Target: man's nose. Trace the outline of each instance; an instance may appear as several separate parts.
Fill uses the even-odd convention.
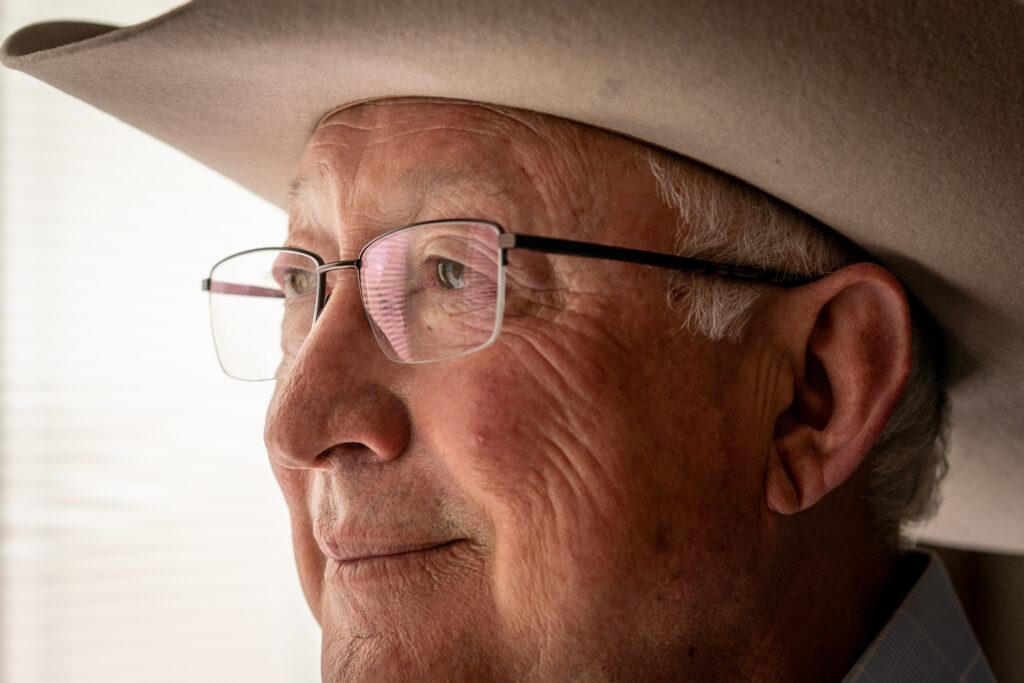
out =
[[[287,376],[279,381],[268,411],[264,436],[269,455],[276,464],[291,468],[327,467],[333,457],[358,458],[365,461],[387,461],[400,457],[408,447],[411,429],[407,406],[391,388],[395,376],[404,367],[388,360],[377,345],[362,309],[354,270],[346,270],[334,281],[329,300],[301,348]]]

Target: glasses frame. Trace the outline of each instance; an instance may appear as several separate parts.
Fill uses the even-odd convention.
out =
[[[494,221],[468,218],[428,220],[404,225],[387,231],[373,238],[364,245],[355,259],[326,262],[317,253],[296,247],[261,247],[240,251],[220,259],[212,266],[208,277],[202,280],[202,291],[210,291],[214,272],[221,264],[233,258],[253,253],[268,251],[295,253],[311,258],[316,263],[317,287],[313,324],[317,322],[327,303],[327,273],[338,270],[356,269],[361,307],[373,331],[374,325],[363,297],[361,275],[364,254],[375,243],[397,232],[424,226],[444,224],[466,224],[487,225],[497,230],[500,253],[497,311],[494,332],[486,342],[465,352],[440,359],[421,361],[404,361],[392,359],[399,363],[416,364],[449,360],[481,350],[493,343],[499,336],[504,314],[505,267],[508,263],[508,252],[514,248],[544,253],[640,264],[695,274],[716,276],[729,279],[785,287],[795,287],[815,281],[820,276],[804,276],[771,269],[731,264],[676,255],[588,242],[510,232]],[[264,295],[250,291],[250,295]]]

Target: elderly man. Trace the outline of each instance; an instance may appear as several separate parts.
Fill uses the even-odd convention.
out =
[[[752,34],[734,10],[599,7],[573,16],[585,24],[578,49],[561,31],[567,14],[524,4],[527,22],[505,26],[502,11],[460,7],[454,16],[397,4],[398,29],[361,4],[344,14],[323,3],[243,12],[238,2],[193,4],[126,35],[86,24],[29,28],[6,43],[5,58],[174,142],[290,210],[286,242],[227,256],[206,277],[220,364],[234,378],[277,380],[264,431],[271,463],[291,512],[296,560],[305,596],[323,632],[322,669],[324,680],[991,680],[991,675],[937,558],[904,549],[901,527],[931,514],[945,466],[946,367],[939,331],[891,271],[818,220],[857,226],[844,199],[811,200],[810,182],[835,192],[835,182],[792,167],[785,143],[805,134],[780,131],[781,143],[760,141],[757,122],[731,97],[754,78],[742,70],[703,93],[676,92],[679,124],[630,104],[591,109],[591,85],[610,103],[643,95],[656,110],[668,101],[651,84],[720,69],[688,54],[624,69],[625,77],[592,80],[589,60],[603,38],[626,60],[625,45],[655,60],[668,37],[698,24],[713,31],[704,41],[737,49],[751,74],[762,56],[789,78],[801,72],[837,103],[858,84],[910,88],[934,48],[899,49],[900,41],[955,26],[975,37],[1002,30],[996,16],[965,23],[946,7],[896,30],[864,9],[850,31],[871,47],[890,46],[894,68],[880,75],[838,58],[814,71],[806,20],[850,59],[861,53],[837,19],[765,12],[785,49],[738,47],[730,40]],[[288,96],[234,94],[273,105],[275,111],[188,104],[215,117],[186,130],[182,113],[163,108],[174,88],[129,97],[88,75],[101,66],[152,75],[153,68],[110,67],[112,61],[148,53],[170,58],[171,79],[209,88],[182,65],[218,54],[259,54],[258,26],[288,45],[284,67],[264,58],[251,68],[269,82],[285,73]],[[325,104],[300,72],[321,48],[350,39],[366,50],[369,34],[402,54],[350,64],[344,94]],[[832,130],[830,156],[849,134],[869,147],[874,124],[785,104],[786,92],[764,114],[781,131],[793,111],[805,112],[808,129]],[[453,38],[484,29],[490,41],[520,37],[515,26],[528,26],[541,55],[512,49],[501,62],[448,60],[474,51]],[[688,153],[770,186],[770,167],[783,179],[778,189],[816,209],[814,218],[737,178],[680,155]],[[857,162],[835,172],[858,200],[881,191]],[[909,170],[908,204],[887,207],[896,218],[940,197]],[[960,117],[948,94],[963,73],[934,87],[933,102]],[[526,80],[500,97],[486,83],[509,72]],[[566,83],[581,77],[577,93],[543,94],[552,79]],[[754,161],[744,146],[763,145],[781,156]],[[231,26],[227,44],[207,43],[204,32]],[[171,54],[188,37],[205,57]],[[424,46],[421,74],[403,45]],[[449,20],[458,27],[437,39],[422,38]],[[280,124],[285,142],[256,141]],[[998,139],[1019,144],[1020,122]],[[417,86],[408,70],[443,83]],[[265,151],[272,171],[249,168]],[[712,136],[712,145],[682,130],[689,126]],[[1010,66],[992,80],[1010,88]],[[839,74],[855,85],[825,87]],[[995,138],[964,134],[983,148]],[[905,133],[894,123],[879,138]],[[537,77],[531,58],[550,70]],[[81,39],[77,53],[59,45]],[[982,174],[1002,169],[1000,156]]]
[[[921,571],[915,559],[900,559],[893,519],[917,501],[903,498],[874,510],[862,501],[897,477],[877,482],[861,467],[898,402],[911,368],[911,322],[907,301],[895,278],[876,264],[854,263],[800,288],[736,285],[734,297],[700,293],[717,312],[694,313],[689,334],[665,310],[666,272],[619,261],[513,250],[507,256],[503,316],[494,291],[502,253],[489,226],[436,221],[481,216],[507,229],[671,253],[676,241],[705,242],[709,218],[682,218],[678,208],[735,213],[719,230],[762,230],[761,246],[784,244],[778,267],[823,272],[848,259],[850,250],[766,196],[712,172],[603,131],[541,115],[479,104],[398,100],[366,103],[334,112],[319,125],[306,148],[285,244],[333,260],[363,256],[358,279],[328,270],[326,302],[310,331],[316,281],[289,252],[244,255],[256,264],[273,256],[278,279],[299,331],[284,333],[284,357],[266,431],[268,450],[292,514],[299,568],[308,601],[324,632],[324,673],[329,679],[386,673],[396,678],[645,680],[651,678],[841,679]],[[932,447],[942,407],[933,377],[928,377],[927,454],[914,453],[925,498],[934,478]],[[236,360],[225,334],[221,354],[227,370],[242,376],[252,365]],[[676,307],[694,312],[683,277],[671,294]],[[387,303],[408,313],[397,321],[382,309]],[[716,341],[725,326],[740,342]],[[728,235],[716,253],[739,249]],[[226,291],[225,312],[239,303]]]

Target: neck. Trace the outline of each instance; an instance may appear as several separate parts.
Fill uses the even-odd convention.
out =
[[[863,532],[867,525],[850,526],[848,516],[841,530],[816,527],[800,531],[784,551],[776,554],[778,560],[764,592],[771,604],[765,611],[764,638],[752,649],[749,672],[754,680],[814,681],[841,680],[888,620],[919,574],[903,560],[895,544]]]

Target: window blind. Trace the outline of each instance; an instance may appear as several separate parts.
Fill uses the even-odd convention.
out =
[[[270,385],[232,382],[220,373],[210,340],[206,301],[198,285],[214,260],[235,250],[280,243],[286,222],[282,213],[174,150],[77,101],[23,75],[3,69],[0,90],[0,678],[10,683],[150,681],[319,681],[319,633],[303,601],[293,563],[286,510],[271,473],[260,437]],[[0,0],[2,34],[34,20],[74,17],[125,24],[154,16],[177,4],[162,0],[86,0],[40,3],[35,0]]]

